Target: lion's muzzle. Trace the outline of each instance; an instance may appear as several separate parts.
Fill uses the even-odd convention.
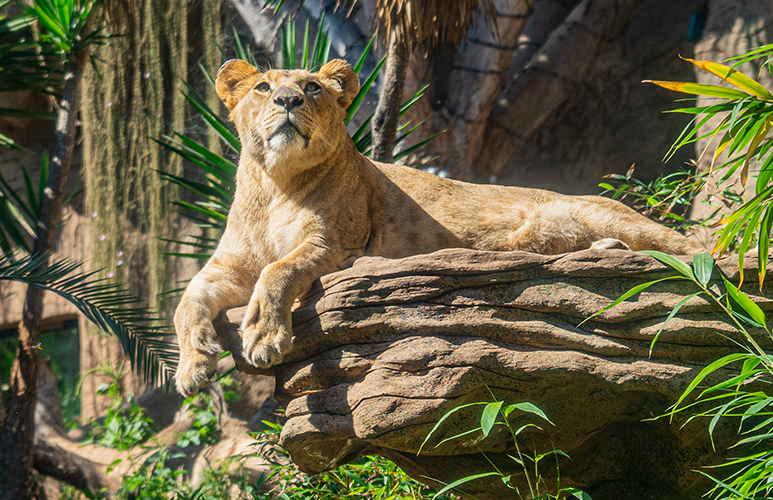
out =
[[[274,103],[284,108],[288,113],[295,108],[304,104],[304,98],[303,94],[296,90],[286,86],[282,86],[277,89],[272,96]]]

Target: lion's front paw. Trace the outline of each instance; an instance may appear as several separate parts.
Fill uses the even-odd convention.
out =
[[[181,353],[180,360],[175,377],[175,381],[178,392],[187,398],[195,395],[208,387],[211,383],[211,377],[215,374],[217,367],[217,360],[215,356],[197,351],[190,353]]]
[[[249,363],[258,368],[267,368],[281,362],[284,357],[292,348],[291,335],[286,327],[274,322],[265,321],[261,319],[255,324],[249,325],[243,328],[243,349],[244,357]]]

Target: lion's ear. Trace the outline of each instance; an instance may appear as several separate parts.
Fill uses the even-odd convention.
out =
[[[360,87],[357,75],[348,63],[340,59],[336,59],[329,62],[322,67],[318,73],[319,78],[338,93],[337,99],[339,104],[345,109],[349,107],[353,100],[357,96]]]
[[[260,76],[256,67],[243,60],[233,59],[225,62],[218,71],[216,83],[216,90],[218,95],[224,102],[228,108],[232,110],[246,94]]]

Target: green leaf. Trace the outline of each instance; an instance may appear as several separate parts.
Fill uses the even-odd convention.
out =
[[[594,317],[599,315],[611,309],[627,299],[658,283],[668,280],[677,279],[684,279],[680,276],[668,276],[670,277],[663,278],[638,285],[632,288],[615,300],[609,305],[590,316],[577,325],[579,327]]]
[[[394,161],[397,161],[403,157],[417,150],[436,138],[447,131],[445,129],[417,143],[394,155]]]
[[[560,491],[569,493],[575,497],[581,500],[592,500],[591,496],[587,493],[583,491],[576,488],[564,488]]]
[[[496,421],[499,411],[503,404],[503,401],[500,401],[487,404],[484,409],[481,419],[481,427],[484,437],[488,437],[488,436]]]
[[[420,454],[424,446],[429,440],[430,438],[445,420],[455,413],[465,408],[482,405],[487,405],[487,402],[475,402],[455,407],[451,410],[445,414],[441,418],[433,427],[427,435],[417,452],[417,456]]]
[[[696,60],[685,58],[685,60],[719,77],[738,88],[763,100],[773,100],[773,96],[767,89],[751,78],[730,67],[711,61]]]
[[[705,292],[696,292],[681,299],[679,303],[674,307],[661,326],[650,344],[649,353],[650,358],[654,347],[660,335],[667,325],[669,323],[682,307],[685,304],[691,299],[698,296]]]
[[[726,99],[744,99],[750,95],[743,91],[720,86],[688,82],[656,81],[646,80],[642,83],[651,83],[670,90],[690,94],[711,97],[716,97]]]
[[[757,304],[752,301],[746,294],[738,289],[729,281],[723,276],[723,279],[728,293],[743,309],[750,317],[753,320],[761,325],[766,326],[766,318],[764,313]]]
[[[163,340],[170,332],[165,329],[146,326],[161,319],[152,309],[132,307],[138,301],[136,297],[118,285],[94,277],[95,272],[76,272],[81,264],[65,260],[55,262],[44,268],[49,256],[27,256],[16,260],[11,253],[0,257],[0,280],[11,280],[42,288],[53,292],[71,303],[92,322],[105,331],[116,335],[135,370],[153,383],[164,383],[171,378],[177,363],[178,351],[177,343]]]
[[[514,408],[522,411],[528,413],[536,415],[551,424],[554,425],[540,408],[533,404],[529,402],[524,402],[520,403],[516,403],[510,406]]]
[[[358,94],[347,109],[347,113],[344,122],[348,124],[360,106],[362,101],[370,88],[375,81],[386,61],[386,56],[384,56],[376,67],[361,85]]]
[[[229,130],[227,126],[212,113],[207,112],[204,107],[187,94],[181,92],[186,99],[200,114],[215,131],[237,152],[239,152],[241,148],[241,144],[237,137]]]
[[[766,274],[766,270],[768,262],[768,257],[770,246],[770,235],[773,228],[773,204],[769,205],[761,222],[759,233],[758,248],[758,269],[759,289],[762,290],[763,285]]]
[[[668,254],[653,250],[645,250],[638,253],[648,254],[665,265],[674,269],[687,278],[697,282],[697,280],[692,270],[688,265],[676,258]]]
[[[694,379],[690,383],[680,396],[677,401],[672,407],[674,410],[669,413],[675,412],[678,407],[695,388],[702,383],[705,378],[716,371],[730,364],[747,358],[749,354],[743,353],[732,353],[721,358],[704,367]]]
[[[481,427],[478,427],[471,429],[449,437],[444,439],[438,443],[435,447],[436,448],[440,447],[447,442],[467,436],[481,431]]]
[[[496,472],[485,472],[464,477],[453,482],[447,485],[435,494],[432,498],[433,500],[438,498],[441,495],[447,492],[456,488],[461,485],[472,481],[478,479],[494,476],[500,476],[500,474]]]
[[[705,287],[710,282],[714,266],[714,260],[708,252],[693,255],[693,264],[694,274],[699,284]]]

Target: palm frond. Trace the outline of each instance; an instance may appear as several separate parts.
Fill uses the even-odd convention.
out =
[[[48,256],[22,256],[12,253],[5,253],[0,258],[0,280],[15,281],[42,288],[55,293],[70,302],[93,323],[106,332],[114,334],[119,340],[135,371],[151,383],[162,384],[170,380],[176,368],[178,357],[178,345],[164,339],[171,334],[168,327],[155,327],[163,320],[153,309],[134,306],[138,301],[137,297],[121,286],[96,277],[98,271],[86,272],[78,271],[82,264],[68,260],[60,260],[41,270]]]

